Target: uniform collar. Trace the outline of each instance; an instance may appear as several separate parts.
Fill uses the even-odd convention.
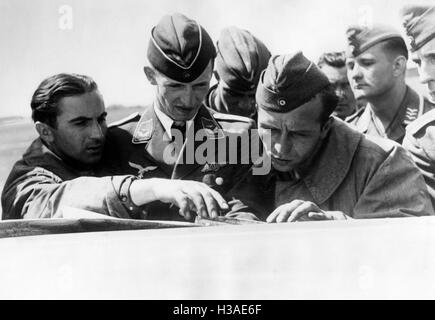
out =
[[[402,104],[403,108],[403,113],[401,118],[403,127],[404,127],[418,118],[424,113],[424,100],[422,96],[421,96],[411,88],[407,85],[407,92],[404,99]]]
[[[168,135],[168,128],[169,130],[169,135],[173,120],[166,115],[162,116],[162,121],[156,111],[158,109],[151,106],[146,108],[137,124],[133,134],[132,143],[137,144],[148,143],[152,138],[154,134],[156,126],[156,122],[160,123]],[[223,137],[222,129],[212,115],[214,112],[202,105],[192,120],[187,121],[188,129],[193,123],[195,132],[200,128],[209,129],[206,133],[210,133],[210,137],[219,138]],[[165,116],[170,119],[165,119]]]
[[[388,128],[384,128],[381,122],[375,114],[369,102],[367,104],[356,125],[359,132],[367,133],[371,124],[376,127],[376,129],[381,136],[396,141],[401,140],[405,134],[405,129],[408,124],[416,119],[423,114],[423,109],[424,105],[422,104],[418,95],[415,91],[408,86],[406,86],[406,92],[397,112]]]
[[[363,135],[352,129],[340,120],[334,118],[330,131],[328,135],[310,167],[307,173],[302,179],[312,195],[315,203],[320,204],[328,200],[345,178],[349,171],[355,154]]]
[[[406,92],[404,97],[394,118],[389,126],[386,131],[388,138],[397,142],[401,143],[406,132],[406,126],[424,112],[421,110],[420,112],[420,106],[418,94],[408,86],[406,86]]]
[[[154,132],[156,115],[153,106],[148,106],[142,114],[134,130],[132,140],[132,144],[139,144],[146,143],[150,141],[152,137]]]

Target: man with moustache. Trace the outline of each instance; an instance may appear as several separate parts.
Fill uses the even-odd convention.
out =
[[[348,42],[346,63],[348,71],[348,78],[356,99],[366,99],[367,106],[345,120],[356,127],[358,131],[369,135],[386,138],[402,143],[405,133],[405,129],[408,124],[435,107],[426,99],[418,94],[405,83],[405,78],[408,55],[406,45],[399,32],[389,26],[377,25],[371,27],[354,26],[347,29],[347,38]]]
[[[333,112],[333,115],[343,120],[355,112],[357,106],[355,98],[347,78],[346,59],[345,52],[328,52],[321,55],[317,64],[322,71],[327,76],[330,83],[334,86],[336,94],[339,99],[337,107]]]
[[[301,220],[324,220],[419,216],[434,214],[423,178],[414,164],[403,148],[389,140],[367,136],[355,130],[337,118],[330,116],[336,106],[338,99],[333,88],[326,77],[313,62],[309,61],[299,52],[291,55],[273,56],[267,68],[261,76],[256,95],[258,107],[258,125],[262,139],[271,141],[270,145],[266,144],[266,151],[272,160],[273,172],[266,177],[252,177],[263,191],[263,200],[275,208],[270,215],[260,217],[269,222],[291,222]]]
[[[205,213],[209,217],[212,212],[227,206],[226,202],[218,193],[202,183],[191,181],[176,182],[166,179],[139,180],[133,175],[101,176],[101,159],[107,131],[105,105],[96,83],[89,76],[74,74],[58,74],[43,80],[34,93],[31,101],[32,115],[39,137],[31,145],[20,160],[15,164],[5,184],[1,199],[3,212],[2,219],[57,218],[62,217],[62,207],[66,206],[84,209],[121,218],[144,218],[141,214],[141,205],[157,201],[173,204],[180,209],[180,214],[189,218],[191,208],[200,209],[206,207]]]
[[[141,115],[135,114],[109,128],[107,141],[106,166],[110,172],[129,173],[144,179],[155,178],[166,178],[174,181],[187,180],[201,181],[221,194],[229,201],[230,209],[212,213],[213,218],[223,214],[231,214],[237,211],[240,218],[240,211],[248,213],[253,212],[251,205],[255,205],[256,200],[244,186],[244,179],[249,174],[252,164],[250,160],[243,162],[243,154],[249,156],[249,131],[255,124],[252,120],[240,116],[218,113],[204,106],[203,102],[208,92],[216,53],[213,42],[206,30],[195,21],[181,14],[165,15],[152,30],[147,52],[148,65],[143,68],[148,81],[155,87],[155,100]],[[177,211],[171,206],[156,202],[143,207],[148,219],[156,219],[163,216],[169,219],[179,219]],[[208,145],[207,159],[200,159],[203,145]],[[246,143],[229,144],[228,140],[241,137]]]
[[[403,23],[406,32],[410,39],[411,56],[413,60],[417,65],[421,83],[427,86],[430,101],[435,103],[435,6],[409,6],[402,9]],[[413,159],[423,174],[434,205],[435,205],[435,111],[431,111],[418,119],[408,126],[405,138],[403,142],[403,146],[410,151]]]

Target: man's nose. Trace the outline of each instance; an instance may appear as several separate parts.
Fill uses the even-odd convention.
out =
[[[275,157],[276,156],[277,156],[281,158],[286,159],[293,147],[291,140],[284,137],[283,137],[278,141],[274,144]]]
[[[349,80],[352,79],[358,79],[362,77],[362,75],[361,68],[357,65],[359,64],[355,64],[352,69],[348,72],[348,76]]]
[[[91,129],[91,138],[96,139],[103,139],[105,134],[105,129],[100,123],[96,122],[94,122]]]
[[[191,86],[186,86],[183,90],[180,98],[182,102],[184,105],[188,106],[192,105],[194,93],[193,90]]]

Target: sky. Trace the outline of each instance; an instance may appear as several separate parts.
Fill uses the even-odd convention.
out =
[[[90,75],[98,84],[107,106],[113,104],[132,105],[145,105],[153,101],[153,89],[143,74],[143,67],[146,63],[146,51],[150,31],[163,15],[180,12],[198,21],[216,42],[222,28],[232,25],[248,30],[264,42],[273,54],[282,54],[302,50],[307,57],[314,60],[324,51],[341,50],[345,48],[345,30],[349,25],[359,23],[382,23],[391,24],[401,31],[399,10],[408,3],[433,4],[433,0],[421,0],[417,2],[406,0],[266,0],[82,0],[0,0],[0,116],[29,116],[31,96],[38,85],[45,77],[62,72],[72,72]]]

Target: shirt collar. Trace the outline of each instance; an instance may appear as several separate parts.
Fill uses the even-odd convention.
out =
[[[170,140],[172,137],[171,129],[174,122],[174,120],[167,115],[158,108],[156,103],[154,103],[154,110],[156,114],[157,117],[161,123],[164,128],[166,133]],[[190,120],[186,121],[186,129],[188,130],[193,123],[194,120],[196,116],[196,113]]]

